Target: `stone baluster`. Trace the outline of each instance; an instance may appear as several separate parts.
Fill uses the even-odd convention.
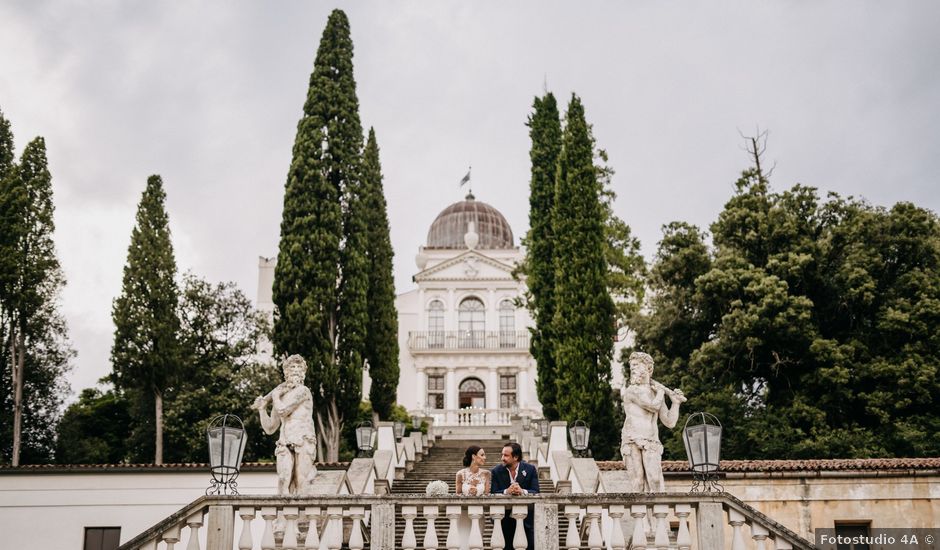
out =
[[[677,537],[677,546],[678,550],[691,550],[691,537],[688,525],[688,518],[691,513],[691,505],[687,504],[677,504],[675,507],[675,514],[679,520],[679,525]]]
[[[274,523],[277,517],[277,510],[273,507],[263,507],[260,512],[265,524],[261,542],[261,550],[275,550]]]
[[[491,548],[495,550],[505,547],[505,541],[502,529],[502,520],[505,514],[505,506],[497,506],[490,506],[490,515],[493,525],[491,533]]]
[[[242,521],[242,529],[238,544],[239,550],[253,550],[253,540],[251,530],[251,524],[256,516],[256,509],[253,507],[240,507],[238,510],[238,514]]]
[[[437,550],[439,542],[435,523],[440,511],[439,506],[424,506],[423,511],[424,517],[426,521],[426,529],[423,541],[423,548],[426,550]]]
[[[766,550],[766,540],[769,536],[769,532],[766,528],[755,523],[751,523],[751,532],[752,538],[755,542],[755,550]]]
[[[611,505],[608,510],[608,514],[611,518],[612,524],[610,539],[611,550],[625,550],[626,546],[626,542],[623,528],[622,519],[625,513],[625,507],[622,505]]]
[[[604,545],[600,524],[600,519],[603,509],[601,506],[595,506],[587,506],[586,519],[588,522],[588,547],[592,550],[601,550]]]
[[[162,534],[162,539],[166,545],[166,550],[174,550],[174,545],[180,541],[180,535],[181,525],[177,524],[177,525],[170,527],[167,531]]]
[[[297,507],[284,507],[282,511],[285,521],[285,529],[281,546],[282,550],[296,550],[298,541],[297,532],[297,520],[299,516],[299,511]]]
[[[576,505],[566,505],[564,513],[568,520],[568,526],[566,535],[565,546],[568,550],[576,550],[580,548],[580,535],[577,524],[577,521],[580,514],[580,506]]]
[[[453,506],[446,506],[445,511],[446,515],[449,520],[448,534],[446,540],[446,548],[449,550],[459,550],[461,545],[460,537],[458,527],[458,522],[461,515],[461,506],[457,505]]]
[[[483,550],[484,540],[483,542],[482,525],[482,520],[484,513],[483,506],[468,506],[468,513],[471,523],[468,544],[469,550]]]
[[[669,511],[669,505],[653,505],[653,515],[656,520],[654,545],[657,550],[669,550],[669,528],[667,518]]]
[[[528,514],[528,505],[514,505],[511,509],[511,515],[516,521],[516,527],[512,543],[515,550],[526,550],[528,545],[527,536],[524,527],[524,521]]]
[[[341,550],[343,539],[343,508],[340,506],[331,506],[327,508],[327,513],[329,520],[328,528],[329,536],[326,540],[326,547],[330,550]],[[321,540],[321,547],[323,544]]]
[[[775,536],[774,540],[775,544],[775,550],[792,550],[792,545],[788,542],[780,538]]]
[[[200,550],[199,529],[203,524],[203,516],[204,510],[200,510],[190,515],[186,520],[186,524],[190,527],[189,540],[186,550]]]
[[[417,546],[414,525],[414,521],[417,516],[417,506],[401,506],[401,515],[405,520],[405,527],[401,542],[401,546],[402,550],[414,550]]]
[[[304,543],[305,549],[310,550],[314,550],[319,548],[320,544],[319,530],[318,525],[320,517],[320,508],[307,508],[303,510],[304,516],[308,522],[308,529]]]
[[[745,516],[738,511],[732,508],[728,508],[728,521],[733,530],[731,550],[746,550],[742,527],[745,522]]]
[[[349,550],[363,550],[364,546],[364,539],[362,531],[362,521],[365,515],[365,508],[360,506],[361,507],[351,507],[349,511],[352,520],[349,544],[348,543]]]
[[[646,524],[647,506],[644,504],[636,504],[631,506],[631,515],[634,519],[634,529],[632,537],[631,546],[631,550],[647,550],[648,540],[646,530]]]

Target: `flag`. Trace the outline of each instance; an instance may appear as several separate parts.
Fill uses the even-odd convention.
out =
[[[464,177],[460,180],[459,187],[463,187],[462,186],[470,181],[471,175],[469,168],[468,171]]]

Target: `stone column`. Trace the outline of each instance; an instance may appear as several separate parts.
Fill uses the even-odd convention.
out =
[[[425,369],[422,368],[417,370],[418,386],[418,392],[416,401],[417,407],[420,411],[424,411],[428,406],[427,396],[428,394],[428,375]],[[423,412],[420,414],[423,416]]]
[[[499,374],[496,367],[491,367],[489,370],[489,380],[487,390],[486,402],[487,409],[499,409]],[[487,424],[495,424],[498,420],[498,412],[492,412],[487,415]]]
[[[458,398],[456,374],[455,370],[453,366],[448,366],[445,376],[445,386],[446,390],[445,397],[445,408],[449,410],[454,411],[458,409]],[[453,419],[448,416],[447,421],[456,421],[456,415]]]
[[[519,369],[517,376],[517,405],[520,410],[527,408],[529,406],[528,401],[528,395],[529,387],[528,389],[529,379],[527,366],[523,366],[523,368]]]

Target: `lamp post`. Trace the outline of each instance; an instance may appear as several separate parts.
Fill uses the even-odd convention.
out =
[[[370,456],[374,449],[373,440],[375,432],[371,422],[365,421],[360,423],[356,430],[356,441],[360,456]]]
[[[578,455],[580,457],[590,456],[589,447],[590,429],[583,420],[577,419],[569,429],[569,436],[571,445]]]
[[[211,420],[207,428],[207,436],[211,477],[210,484],[206,491],[206,495],[217,494],[238,494],[236,480],[239,474],[244,451],[247,440],[243,424],[239,417],[229,414],[218,416]]]
[[[405,423],[401,421],[394,421],[393,426],[393,431],[396,441],[400,442],[404,435],[405,427]]]
[[[689,415],[683,430],[683,438],[685,449],[693,477],[693,485],[691,491],[696,492],[700,490],[707,492],[713,491],[723,491],[719,478],[720,449],[722,433],[721,424],[715,416],[704,412],[697,412]]]
[[[412,432],[417,432],[421,431],[421,427],[423,422],[422,416],[416,414],[411,417],[412,427]]]
[[[550,434],[550,421],[544,417],[533,422],[538,425],[538,432],[543,441],[547,440]]]

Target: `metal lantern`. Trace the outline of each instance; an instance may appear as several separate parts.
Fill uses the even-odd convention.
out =
[[[411,417],[412,427],[412,431],[420,431],[423,421],[422,417],[417,414]]]
[[[547,440],[550,434],[550,430],[551,428],[549,419],[543,418],[535,421],[538,427],[538,433],[543,440]]]
[[[211,476],[210,485],[206,490],[206,494],[238,494],[236,480],[239,474],[243,455],[247,440],[243,424],[239,417],[229,414],[218,416],[211,420],[207,428],[207,435]]]
[[[360,423],[356,429],[356,440],[358,449],[361,455],[369,456],[374,449],[373,440],[375,432],[371,422],[365,421]]]
[[[405,429],[405,423],[401,421],[394,421],[393,426],[393,431],[396,441],[401,441],[404,435]]]
[[[583,420],[578,419],[569,429],[569,435],[571,447],[577,452],[578,456],[584,457],[588,454],[588,450],[590,434],[590,429]]]
[[[523,415],[521,418],[522,422],[522,426],[525,428],[530,428],[531,418],[531,417],[527,415]]]
[[[697,412],[689,415],[683,430],[683,439],[686,453],[693,476],[692,492],[696,492],[700,489],[706,491],[719,491],[723,490],[718,480],[718,476],[722,430],[721,424],[715,416],[704,412]]]

